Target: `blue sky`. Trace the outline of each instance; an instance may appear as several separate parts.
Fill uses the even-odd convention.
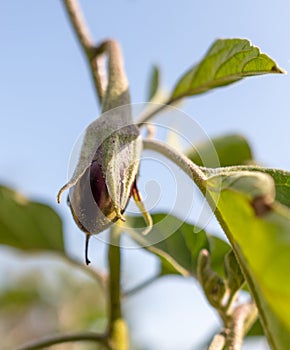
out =
[[[68,160],[72,147],[79,134],[99,113],[87,66],[59,0],[0,1],[0,32],[1,52],[0,79],[1,99],[0,108],[1,134],[0,181],[16,188],[34,198],[45,201],[56,207],[55,196],[60,186],[65,182]],[[169,90],[184,71],[201,58],[213,41],[219,37],[244,37],[249,39],[278,62],[283,69],[290,70],[290,23],[289,19],[290,5],[288,1],[279,0],[275,2],[246,0],[241,3],[225,1],[180,1],[127,0],[115,1],[82,1],[86,18],[96,41],[110,37],[117,39],[121,43],[131,88],[132,102],[145,102],[149,69],[153,63],[159,64],[162,70],[163,86]],[[248,138],[258,161],[268,166],[290,169],[290,159],[287,154],[290,147],[290,76],[286,75],[251,78],[231,86],[189,100],[182,108],[197,121],[210,136],[231,132],[240,132]],[[144,343],[147,333],[151,339],[150,350],[158,349],[160,333],[149,328],[151,322],[161,322],[171,344],[181,344],[180,339],[184,340],[184,350],[192,336],[189,325],[180,327],[171,334],[170,329],[180,323],[180,306],[168,306],[175,295],[188,300],[188,310],[199,308],[199,295],[191,300],[190,295],[198,295],[191,283],[165,280],[131,301],[139,305],[138,312],[149,313],[147,324],[145,315],[136,332],[141,334],[143,321],[145,329]],[[72,222],[65,204],[58,208],[65,221],[66,239],[69,251],[81,258],[83,253],[78,246],[83,244],[82,236]],[[132,252],[125,255],[128,262],[136,258],[138,270],[128,266],[131,275],[138,278],[140,266],[148,276],[154,269],[155,261],[150,257]],[[149,306],[144,310],[144,297],[176,316],[176,323],[160,320]],[[14,259],[13,254],[3,252],[8,263]],[[200,326],[200,322],[196,324],[201,333],[207,325]],[[166,293],[166,303],[157,298]],[[174,345],[167,344],[166,350],[175,349]],[[185,319],[195,322],[189,313]]]

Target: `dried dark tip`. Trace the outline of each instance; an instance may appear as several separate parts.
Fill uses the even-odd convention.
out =
[[[89,265],[91,262],[88,257],[88,250],[90,235],[88,234],[86,235],[85,250],[85,259],[86,265]]]
[[[271,68],[271,72],[274,73],[285,74],[286,72],[282,69],[278,67],[275,65]]]
[[[255,214],[257,217],[261,217],[263,216],[272,210],[272,206],[271,205],[272,201],[269,200],[269,197],[265,196],[260,196],[255,198],[254,198],[251,204],[255,212]]]

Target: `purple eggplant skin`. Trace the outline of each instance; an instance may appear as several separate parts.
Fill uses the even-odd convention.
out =
[[[70,189],[68,202],[74,219],[80,229],[88,235],[91,235],[99,233],[106,229],[120,218],[116,210],[116,206],[118,206],[119,213],[123,214],[132,194],[132,190],[136,184],[137,173],[138,169],[132,173],[132,168],[135,169],[137,165],[132,166],[134,159],[123,158],[126,150],[134,144],[139,135],[139,130],[131,126],[127,126],[117,133],[122,132],[122,142],[119,141],[117,152],[113,152],[116,140],[113,135],[106,139],[102,145],[97,150],[89,167],[84,173],[74,186]],[[119,188],[117,202],[113,200],[106,181],[112,158],[119,166],[116,177],[117,184]],[[128,180],[127,176],[128,172],[130,176]],[[107,156],[111,153],[111,157]],[[128,189],[124,188],[128,185]]]
[[[114,206],[111,198],[109,195],[106,183],[103,175],[101,166],[95,161],[86,171],[75,186],[70,189],[68,202],[74,219],[80,229],[90,235],[99,233],[109,227],[112,223],[116,222],[118,218],[115,214]]]

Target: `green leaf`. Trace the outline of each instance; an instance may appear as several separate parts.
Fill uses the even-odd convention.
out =
[[[44,204],[30,201],[18,193],[4,186],[0,186],[0,244],[8,245],[12,247],[29,251],[57,251],[64,252],[64,245],[62,227],[62,221],[56,212],[50,207]]]
[[[259,320],[258,318],[255,323],[253,325],[248,332],[246,336],[248,337],[257,336],[255,337],[260,336],[264,336],[264,333],[263,328],[260,321]]]
[[[227,166],[236,165],[248,164],[253,160],[253,156],[249,145],[246,139],[242,136],[238,134],[231,134],[220,137],[213,138],[210,143],[209,141],[202,143],[196,145],[195,147],[188,151],[187,156],[190,159],[196,164],[200,166],[215,167],[223,167]],[[219,160],[219,164],[216,163],[216,156],[217,154]],[[213,148],[216,152],[216,154],[213,154]]]
[[[225,255],[230,249],[229,245],[222,240],[214,236],[208,235],[202,230],[198,230],[194,225],[184,222],[173,216],[162,213],[152,214],[153,223],[153,227],[150,233],[146,237],[141,237],[137,235],[133,237],[136,241],[144,246],[144,248],[157,255],[161,262],[161,274],[171,274],[192,275],[196,276],[197,272],[197,262],[199,253],[202,249],[206,249],[210,251],[212,260],[211,267],[219,273],[223,268],[223,260]],[[144,220],[141,216],[127,218],[127,223],[132,227],[142,227]],[[170,227],[178,227],[177,230],[167,237]]]
[[[219,186],[214,189],[212,179],[209,180],[210,184],[209,189],[211,195],[217,202],[217,215],[235,251],[259,310],[262,323],[272,349],[280,350],[288,348],[290,341],[290,321],[289,317],[290,303],[290,281],[289,277],[290,265],[290,210],[286,207],[273,201],[274,181],[270,186],[269,175],[261,173],[261,177],[247,172],[241,172],[239,176],[235,174],[237,181],[225,180],[224,176],[220,176],[220,181],[214,180]]]
[[[236,82],[245,77],[270,73],[284,73],[271,58],[260,52],[259,48],[253,46],[249,40],[243,39],[220,39],[215,41],[203,59],[186,73],[177,83],[173,92],[171,99],[175,100],[186,96],[190,96],[202,93],[214,88],[227,85]]]
[[[221,174],[229,175],[234,172],[241,172],[256,171],[270,175],[273,179],[275,183],[276,196],[276,200],[282,204],[290,208],[290,172],[278,169],[266,168],[259,166],[237,166],[239,167],[232,166],[234,167],[229,167],[221,169],[203,169],[205,173],[209,176],[218,175],[223,175]]]
[[[148,101],[151,101],[159,90],[160,80],[160,71],[158,66],[154,65],[151,70],[149,81],[148,98],[147,96]]]

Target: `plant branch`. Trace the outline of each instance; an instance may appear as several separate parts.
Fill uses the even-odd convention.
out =
[[[32,350],[43,349],[43,348],[55,345],[60,344],[71,342],[83,342],[85,341],[96,342],[103,345],[107,349],[112,350],[108,344],[107,339],[107,334],[99,334],[91,332],[87,332],[85,333],[79,333],[63,335],[59,335],[47,337],[42,339],[31,342],[14,350]]]
[[[258,311],[256,306],[254,302],[251,302],[237,306],[233,311],[232,315],[228,316],[226,323],[224,320],[224,329],[220,333],[215,335],[208,349],[209,350],[242,350],[242,345],[243,339],[246,334],[256,320],[258,316]]]
[[[111,238],[109,247],[108,258],[110,272],[109,277],[110,302],[110,324],[121,317],[121,286],[120,288],[121,280],[121,265],[120,242],[120,233],[116,230],[112,229],[110,234]]]
[[[103,71],[103,57],[100,58],[98,48],[95,46],[79,5],[77,0],[64,0],[64,5],[69,18],[74,30],[86,56],[90,67],[91,73],[95,87],[99,102],[101,103],[103,98],[106,83],[106,79],[104,75],[99,73]]]
[[[226,349],[231,350],[241,350],[242,346],[243,338],[248,330],[248,328],[252,325],[256,318],[258,314],[257,309],[254,303],[247,303],[237,307],[234,311],[228,330],[228,334],[226,344]],[[249,320],[251,320],[251,324],[250,325]]]
[[[113,350],[128,350],[128,341],[127,326],[125,321],[122,316],[121,303],[121,265],[120,242],[120,232],[117,226],[113,226],[110,232],[110,242],[108,256],[109,272],[109,304],[110,308],[109,313],[109,327],[108,331],[109,335],[109,343]]]
[[[94,48],[93,39],[92,41],[91,35],[87,26],[83,15],[80,7],[77,1],[75,0],[64,0],[64,3],[66,8],[72,24],[79,40],[83,48],[86,52],[88,51],[92,51]]]
[[[209,350],[223,350],[225,346],[226,342],[226,335],[223,331],[220,333],[215,335],[208,349]]]
[[[272,176],[274,175],[275,171],[278,171],[282,173],[288,173],[287,171],[279,169],[273,168],[269,168],[258,165],[238,165],[236,166],[229,166],[225,167],[213,168],[200,167],[200,168],[206,175],[210,176],[221,175],[225,174],[226,175],[230,174],[232,172],[252,171],[256,171],[268,174]]]

